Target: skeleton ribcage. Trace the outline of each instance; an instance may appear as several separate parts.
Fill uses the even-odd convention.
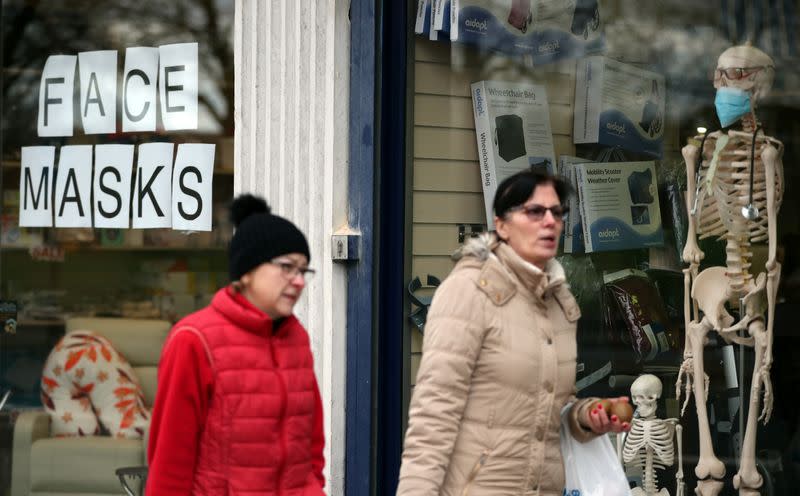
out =
[[[751,243],[762,242],[768,238],[768,225],[765,170],[761,157],[761,153],[768,140],[761,137],[757,140],[754,161],[754,178],[752,200],[760,215],[755,220],[747,220],[740,211],[750,203],[750,148],[751,144],[749,140],[733,137],[719,154],[719,161],[713,172],[710,167],[716,145],[716,138],[707,140],[703,153],[703,160],[698,183],[700,187],[696,217],[697,232],[700,238],[715,237],[728,241],[728,257],[729,275],[733,280],[732,285],[737,289],[743,288],[751,278],[750,271],[750,260],[752,253],[749,248]],[[783,183],[782,170],[780,166],[775,175],[775,188],[778,209],[783,196]],[[712,185],[710,194],[707,187],[710,176]]]
[[[653,461],[654,467],[659,468],[670,466],[674,463],[674,447],[672,439],[674,427],[671,423],[660,419],[648,420],[634,419],[631,428],[625,439],[623,450],[623,460],[627,463],[637,463],[644,467],[645,457],[649,447],[654,457]]]

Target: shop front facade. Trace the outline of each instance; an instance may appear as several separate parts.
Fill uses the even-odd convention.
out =
[[[719,480],[700,484],[708,494],[739,494],[733,480],[762,494],[792,494],[797,489],[797,412],[791,404],[796,367],[788,351],[797,343],[789,316],[797,305],[795,283],[798,230],[792,164],[797,156],[798,128],[792,116],[797,108],[797,2],[567,2],[433,1],[385,7],[380,60],[381,177],[404,188],[397,196],[395,239],[402,239],[403,252],[381,243],[380,254],[404,263],[386,292],[403,291],[404,307],[392,313],[388,302],[379,311],[404,321],[380,320],[378,369],[380,418],[403,427],[380,429],[378,494],[394,493],[408,411],[421,356],[426,312],[436,288],[456,265],[452,255],[463,243],[492,229],[491,201],[498,183],[513,173],[530,168],[559,174],[573,186],[557,258],[579,303],[577,387],[579,397],[623,395],[670,426],[670,457],[649,460],[662,467],[650,474],[631,442],[624,446],[622,460],[630,487],[664,488],[676,494],[679,459],[685,495],[695,490],[701,477]],[[749,98],[748,111],[732,111],[732,100]],[[382,235],[394,225],[387,214],[383,218]],[[773,146],[781,160],[760,154]],[[707,397],[697,409],[698,393]]]
[[[145,465],[140,439],[124,439],[120,445],[68,445],[81,436],[56,437],[46,408],[48,358],[65,332],[103,324],[144,383],[154,382],[163,336],[176,319],[200,307],[227,281],[227,203],[239,192],[259,193],[307,234],[316,273],[296,311],[309,330],[325,412],[327,493],[351,495],[395,493],[409,405],[418,371],[429,299],[456,264],[450,255],[466,242],[492,229],[491,199],[498,182],[512,173],[533,168],[564,176],[573,187],[558,256],[579,306],[577,396],[629,396],[635,378],[650,373],[664,385],[654,407],[658,417],[680,423],[683,482],[688,492],[698,484],[695,469],[710,445],[725,469],[720,494],[736,494],[732,479],[749,447],[761,494],[792,494],[800,484],[793,385],[799,371],[791,353],[796,342],[790,316],[797,305],[798,209],[793,164],[800,154],[797,2],[757,2],[513,1],[489,0],[377,2],[368,0],[297,2],[224,1],[120,2],[3,2],[2,242],[0,246],[0,310],[7,325],[0,345],[0,395],[11,392],[0,412],[0,494],[120,492],[114,468]],[[705,368],[697,373],[684,350],[700,323],[713,321],[702,351]],[[721,103],[720,87],[744,87],[752,113]],[[702,372],[708,375],[705,430],[694,401]],[[657,472],[659,486],[676,493],[677,460]],[[638,461],[623,462],[630,485],[641,487],[649,480]],[[749,410],[772,406],[770,422],[748,426]],[[748,338],[761,321],[771,337],[763,350]],[[707,157],[687,170],[687,144],[705,150]],[[729,63],[722,52],[749,42],[753,48]],[[762,154],[769,142],[781,159],[767,168]],[[695,240],[704,256],[694,268],[686,260]],[[751,402],[751,383],[771,373]],[[756,117],[757,126],[743,129],[742,115]],[[171,163],[171,174],[158,173],[159,160]],[[727,232],[746,232],[731,245]]]
[[[126,479],[134,489],[144,471],[147,429],[110,429],[103,404],[120,418],[147,416],[131,406],[152,407],[160,352],[169,329],[179,318],[208,304],[216,290],[229,284],[227,246],[233,231],[227,207],[238,192],[264,195],[274,212],[293,220],[309,239],[316,278],[310,279],[295,310],[308,329],[325,413],[327,490],[332,494],[343,494],[344,437],[346,262],[333,262],[330,235],[346,225],[349,34],[346,5],[339,3],[190,2],[5,2],[2,7],[3,71],[2,185],[3,197],[0,272],[4,329],[0,343],[0,416],[0,494],[124,494],[116,470],[130,469]],[[74,331],[87,331],[106,346],[77,356],[63,336]],[[104,370],[106,351],[113,349],[128,365]]]

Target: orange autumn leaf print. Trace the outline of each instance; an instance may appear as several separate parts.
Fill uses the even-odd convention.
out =
[[[135,412],[135,408],[132,408],[127,410],[124,414],[122,419],[120,423],[120,429],[124,429],[129,427],[133,424]]]
[[[42,381],[45,385],[47,389],[52,389],[58,386],[58,382],[46,376],[42,376]]]
[[[55,405],[51,397],[42,391],[40,394],[40,398],[42,401],[43,405],[51,410],[55,410]]]
[[[101,346],[100,350],[103,357],[107,362],[111,362],[112,358],[112,354],[111,353],[105,345],[101,345]]]
[[[78,362],[85,352],[85,349],[80,349],[80,350],[69,353],[67,360],[64,366],[64,370],[67,371],[71,370]]]
[[[97,359],[97,353],[95,348],[94,346],[90,348],[89,347],[88,355],[87,355],[90,360],[95,363],[96,363]]]
[[[78,387],[78,390],[80,393],[87,394],[91,393],[94,387],[94,383],[88,383],[90,384],[83,385]]]
[[[126,396],[136,392],[136,389],[128,387],[119,387],[114,390],[114,393],[117,398],[123,398]]]
[[[115,406],[118,410],[123,411],[137,400],[131,399],[126,399],[128,400],[123,400],[116,403]]]

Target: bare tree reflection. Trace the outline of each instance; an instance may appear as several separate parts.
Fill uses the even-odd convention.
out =
[[[232,31],[233,27],[233,0],[175,0],[168,2],[156,0],[119,0],[100,2],[89,0],[4,0],[2,6],[3,44],[3,129],[6,148],[29,141],[35,133],[40,73],[48,56],[56,54],[76,54],[82,51],[115,49],[120,51],[118,69],[122,72],[125,48],[135,46],[153,46],[183,42],[197,42],[199,49],[199,100],[201,113],[207,116],[205,128],[224,135],[233,135],[233,104],[234,100]]]

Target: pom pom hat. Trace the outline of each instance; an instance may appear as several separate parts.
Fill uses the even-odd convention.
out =
[[[232,281],[237,281],[246,273],[262,264],[282,255],[293,253],[304,254],[310,262],[310,254],[307,240],[301,231],[291,222],[284,218],[274,215],[264,199],[248,194],[243,194],[234,199],[230,208],[230,217],[236,229],[230,243],[229,254],[229,274]]]

